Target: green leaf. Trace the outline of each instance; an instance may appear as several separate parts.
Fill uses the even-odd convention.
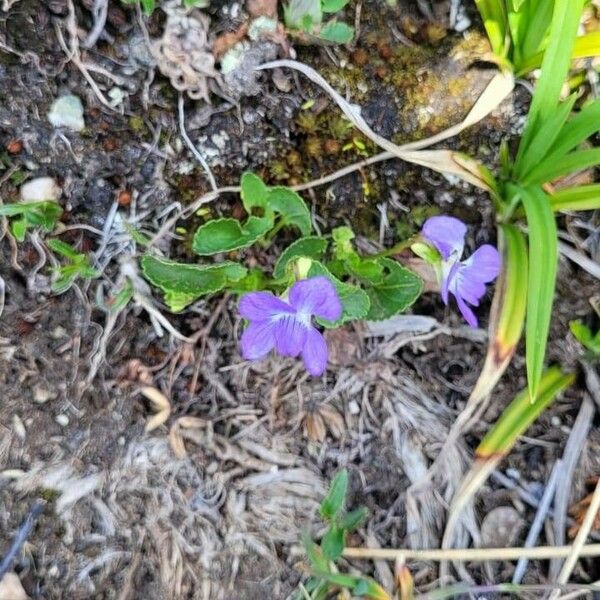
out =
[[[528,174],[522,181],[527,184],[542,184],[567,174],[583,170],[600,164],[600,148],[585,150],[578,150],[556,160],[547,160],[541,163]]]
[[[527,145],[543,123],[547,120],[558,104],[562,87],[570,67],[571,56],[578,27],[585,0],[555,0],[549,35],[549,42],[543,58],[541,73],[534,93],[521,143]]]
[[[368,295],[361,288],[342,282],[331,274],[325,266],[317,261],[313,261],[308,273],[309,278],[320,275],[328,277],[332,282],[335,287],[343,309],[341,318],[336,321],[330,321],[322,319],[315,319],[319,324],[327,328],[336,328],[346,322],[365,318],[369,310],[370,302]]]
[[[321,548],[325,557],[329,560],[335,561],[342,555],[345,544],[345,530],[332,523],[321,540]]]
[[[13,221],[11,225],[11,230],[13,235],[19,243],[24,241],[27,229],[27,222],[25,218],[21,218]]]
[[[362,258],[357,254],[344,261],[345,270],[351,275],[366,282],[371,285],[381,285],[384,281],[384,267],[382,263],[379,259],[367,258]]]
[[[344,508],[348,485],[348,473],[346,469],[341,469],[334,477],[332,481],[327,495],[320,505],[320,514],[325,520],[334,520]]]
[[[261,239],[273,226],[273,220],[268,217],[262,217],[250,216],[242,226],[236,219],[229,218],[215,219],[199,227],[194,236],[192,246],[195,253],[202,256],[211,255],[247,247]]]
[[[321,0],[321,5],[323,13],[334,13],[339,11],[345,7],[348,4],[349,0]]]
[[[517,440],[552,402],[558,394],[574,382],[575,376],[571,374],[566,375],[557,367],[550,367],[540,380],[537,399],[534,403],[528,389],[521,391],[504,411],[494,426],[483,439],[476,451],[476,456],[480,458],[487,458],[500,455],[507,455]]]
[[[594,335],[589,327],[583,324],[580,320],[575,321],[571,321],[569,325],[570,326],[570,330],[574,337],[587,349],[595,356],[600,356],[600,330]]]
[[[506,34],[507,20],[506,6],[504,0],[475,0],[475,3],[480,13],[494,53],[500,57],[506,56],[507,49],[506,46],[507,36]]]
[[[600,184],[591,184],[589,185],[578,186],[558,190],[552,193],[549,197],[553,212],[564,211],[579,211],[600,209]]]
[[[286,27],[293,30],[305,31],[307,24],[311,29],[313,25],[319,25],[322,20],[322,15],[321,0],[291,0],[289,4],[284,5],[284,19]]]
[[[553,162],[559,159],[571,151],[575,149],[583,142],[600,130],[600,100],[596,100],[583,107],[580,111],[564,124],[557,139],[551,150],[547,155],[546,160]]]
[[[260,177],[251,172],[246,172],[242,174],[240,185],[241,191],[240,193],[243,205],[247,213],[251,215],[253,207],[265,208],[267,204],[267,198],[269,193],[269,189]]]
[[[328,560],[323,555],[321,548],[312,540],[308,534],[304,533],[302,535],[302,541],[313,570],[327,572],[329,568]]]
[[[165,301],[172,311],[176,312],[184,308],[199,297],[219,291],[225,287],[231,282],[236,282],[243,278],[247,272],[246,268],[234,262],[228,262],[206,266],[178,263],[174,261],[145,254],[141,259],[142,270],[146,279],[159,288],[165,293]]]
[[[600,56],[600,31],[593,31],[576,38],[573,47],[571,55],[572,59]],[[543,52],[539,52],[525,60],[519,67],[517,75],[521,76],[537,68],[541,65],[543,58]]]
[[[284,187],[272,187],[269,191],[266,202],[272,210],[281,215],[283,224],[296,226],[304,236],[310,235],[312,228],[311,217],[310,212],[303,199],[299,194],[288,188]]]
[[[75,260],[84,256],[83,254],[78,252],[74,249],[68,244],[61,241],[57,239],[48,240],[47,244],[50,249],[64,257],[69,258]]]
[[[26,230],[30,227],[37,226],[41,227],[46,231],[52,231],[63,211],[59,204],[53,201],[42,201],[38,202],[23,202],[0,205],[0,216],[14,217],[15,216],[21,216],[20,223],[16,224],[13,222],[12,232],[18,240],[23,241]]]
[[[130,279],[127,279],[121,290],[118,291],[112,298],[107,308],[111,312],[116,313],[122,310],[129,302],[133,298],[134,292],[133,284]]]
[[[317,260],[323,256],[327,248],[328,244],[327,240],[323,238],[315,236],[310,236],[299,239],[286,248],[280,256],[275,266],[273,273],[274,278],[279,279],[285,276],[288,264],[296,258],[305,257]]]
[[[357,528],[365,521],[368,516],[369,512],[366,507],[361,507],[347,513],[338,519],[338,525],[343,529],[349,532],[353,531]]]
[[[351,228],[346,226],[342,226],[333,229],[332,233],[334,254],[337,259],[344,260],[357,254],[351,241],[355,238],[355,235]]]
[[[319,38],[326,41],[338,44],[345,44],[351,42],[354,36],[354,28],[343,22],[338,22],[334,20],[325,24],[321,29],[318,35]]]
[[[572,94],[567,100],[559,104],[557,108],[551,113],[547,119],[533,136],[529,145],[520,144],[517,156],[515,162],[515,176],[520,179],[541,162],[546,155],[553,146],[570,114],[577,96],[576,94]]]
[[[263,271],[259,268],[251,268],[247,275],[238,281],[231,282],[227,285],[230,291],[237,294],[243,294],[251,291],[262,290],[265,288],[265,283],[266,279]]]
[[[557,268],[558,252],[556,223],[546,194],[536,186],[521,190],[529,231],[529,262],[526,327],[526,357],[529,392],[532,400],[536,399],[542,374],[547,341],[552,313]]]
[[[381,283],[366,289],[370,300],[370,309],[366,318],[370,320],[381,320],[389,318],[405,310],[414,303],[421,293],[423,288],[422,280],[412,272],[391,259],[381,257],[378,262],[387,271]]]

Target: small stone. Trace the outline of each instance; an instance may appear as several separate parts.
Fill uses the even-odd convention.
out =
[[[67,415],[63,414],[58,414],[55,419],[58,424],[64,427],[66,427],[69,423],[69,419]]]
[[[0,600],[26,600],[29,598],[22,586],[19,578],[15,573],[9,572],[4,575],[0,581]]]
[[[25,440],[26,436],[26,430],[22,420],[18,415],[14,414],[13,417],[13,429],[15,433],[21,440]]]
[[[35,403],[41,404],[45,403],[50,400],[57,396],[41,385],[36,385],[33,390],[33,398]]]
[[[353,401],[350,401],[348,406],[350,414],[354,415],[358,415],[360,412],[360,407],[356,401],[352,400]]]
[[[54,101],[48,114],[48,119],[54,127],[66,127],[75,131],[80,131],[85,128],[85,124],[83,116],[83,106],[79,97],[70,94],[60,97]]]
[[[55,327],[50,334],[51,338],[55,340],[64,339],[62,338],[68,337],[69,334],[65,328],[59,325],[60,326]]]
[[[8,153],[13,155],[21,153],[23,149],[23,142],[18,139],[11,139],[6,145],[6,149]]]
[[[44,201],[57,201],[61,193],[61,189],[53,178],[49,177],[40,177],[31,180],[23,184],[20,189],[21,200],[25,202]]]
[[[561,425],[561,419],[557,416],[553,416],[551,419],[551,424],[555,427],[560,427]]]

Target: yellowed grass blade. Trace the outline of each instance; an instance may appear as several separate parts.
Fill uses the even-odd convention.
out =
[[[356,109],[335,90],[319,73],[304,63],[292,60],[277,60],[260,65],[257,69],[261,70],[285,67],[294,69],[301,72],[327,92],[357,129],[379,146],[397,158],[427,167],[439,172],[453,174],[478,187],[488,190],[489,184],[479,173],[480,169],[473,160],[467,165],[459,153],[448,151],[438,151],[426,153],[419,152],[419,150],[454,136],[482,119],[499,105],[513,89],[514,81],[511,75],[499,72],[492,80],[464,120],[456,125],[429,138],[399,146],[374,132]]]

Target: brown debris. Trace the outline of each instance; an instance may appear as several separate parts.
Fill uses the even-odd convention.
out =
[[[575,524],[570,527],[568,531],[568,535],[571,539],[575,538],[584,520],[590,505],[592,499],[593,493],[590,493],[584,498],[570,507],[569,514],[575,520]],[[600,510],[596,515],[592,527],[592,532],[600,532]],[[589,478],[586,483],[590,486],[594,485],[595,486],[598,481],[598,477]]]
[[[246,8],[249,14],[253,17],[266,16],[274,19],[277,15],[277,0],[247,0],[246,4]]]

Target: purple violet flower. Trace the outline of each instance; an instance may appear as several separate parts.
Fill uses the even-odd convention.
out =
[[[263,358],[274,348],[283,356],[296,357],[301,354],[306,368],[311,375],[318,376],[323,374],[327,366],[328,352],[324,337],[311,323],[312,316],[333,321],[339,319],[342,313],[342,306],[334,286],[327,277],[319,276],[297,282],[290,288],[287,301],[275,296],[270,292],[259,291],[246,294],[241,298],[239,306],[240,314],[250,322],[241,337],[241,354],[246,359],[253,360]]]
[[[461,313],[470,326],[477,327],[478,323],[476,316],[468,305],[478,306],[480,299],[484,296],[486,289],[485,284],[493,281],[500,273],[501,259],[497,249],[488,244],[483,245],[474,252],[468,259],[461,261],[467,227],[462,221],[453,217],[443,216],[429,218],[424,224],[422,230],[422,236],[437,249],[441,256],[441,263],[438,275],[440,282],[442,300],[447,306],[449,293],[454,295]]]

